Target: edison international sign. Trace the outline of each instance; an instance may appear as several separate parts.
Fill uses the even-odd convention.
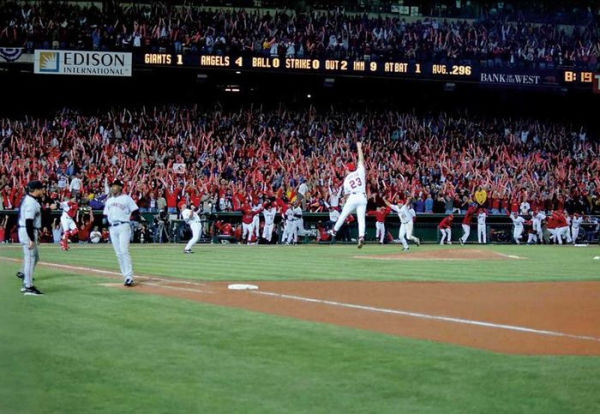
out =
[[[132,53],[118,52],[78,51],[48,50],[35,50],[34,61],[34,73],[39,74],[94,76],[115,76],[128,77],[132,76]]]

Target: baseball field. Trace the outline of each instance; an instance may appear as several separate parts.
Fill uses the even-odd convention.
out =
[[[118,273],[118,264],[111,246],[76,245],[67,253],[54,246],[41,246],[35,285],[46,294],[39,297],[22,296],[16,275],[23,255],[19,246],[0,246],[0,303],[0,414],[58,413],[576,413],[596,413],[600,404],[600,264],[598,247],[512,246],[423,246],[402,254],[398,246],[366,246],[360,251],[354,246],[237,246],[197,245],[193,255],[182,255],[182,245],[136,245],[131,248],[137,286],[125,289]],[[258,286],[256,290],[230,290],[232,282]]]

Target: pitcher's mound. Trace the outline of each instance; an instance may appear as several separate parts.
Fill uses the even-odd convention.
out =
[[[353,258],[362,259],[389,260],[441,260],[445,261],[460,260],[500,260],[521,259],[522,257],[511,255],[506,255],[486,250],[457,248],[455,249],[448,249],[421,251],[415,251],[409,252],[377,255],[355,256]]]

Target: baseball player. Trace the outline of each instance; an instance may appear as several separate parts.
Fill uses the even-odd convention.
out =
[[[63,211],[60,219],[63,232],[62,238],[59,243],[63,251],[69,251],[68,242],[70,237],[78,233],[77,226],[74,220],[76,217],[78,210],[78,206],[74,197],[69,200],[61,202],[60,207]]]
[[[259,202],[254,202],[252,206],[252,211],[256,214],[253,216],[252,227],[252,231],[256,238],[257,243],[260,237],[260,213],[263,209],[262,204],[258,203]]]
[[[123,183],[119,180],[114,180],[110,186],[110,196],[107,198],[103,214],[110,227],[110,238],[117,257],[122,275],[124,279],[124,285],[130,287],[134,285],[133,272],[129,248],[131,232],[130,219],[140,222],[139,210],[137,205],[130,196],[122,193],[123,187]]]
[[[448,244],[452,244],[452,223],[454,220],[454,214],[449,214],[448,216],[444,217],[438,226],[439,231],[442,235],[442,239],[440,240],[440,244],[444,244],[445,241]]]
[[[301,205],[301,200],[296,200],[293,211],[295,218],[295,228],[293,229],[294,235],[294,244],[296,244],[298,240],[298,235],[304,236],[305,234],[303,218],[303,211]]]
[[[441,235],[440,246],[447,242],[447,244],[452,244],[451,237],[451,229],[454,217],[454,214],[450,214],[442,220],[438,226],[439,231],[440,230]]]
[[[571,222],[572,220],[567,211],[568,210],[563,210],[563,218],[564,216],[566,222],[566,226],[562,228],[562,231],[563,235],[566,239],[567,243],[572,243],[571,232]]]
[[[297,223],[298,219],[302,217],[302,211],[299,206],[299,202],[297,201],[288,207],[285,213],[286,221],[285,226],[284,237],[281,241],[287,245],[297,243],[298,231],[298,227]]]
[[[33,285],[33,275],[35,267],[39,259],[38,246],[38,233],[41,227],[41,206],[38,199],[43,196],[45,189],[40,181],[31,181],[27,186],[27,194],[23,197],[19,208],[18,229],[18,234],[19,240],[23,248],[24,257],[23,266],[23,285],[21,292],[28,296],[36,296],[44,294]]]
[[[392,210],[396,212],[401,223],[399,233],[399,239],[403,246],[403,251],[408,251],[409,249],[408,243],[406,239],[407,234],[407,230],[408,224],[412,222],[413,218],[410,212],[409,207],[411,200],[409,196],[403,205],[394,205],[390,203],[384,198],[384,203]],[[417,238],[413,237],[413,241]]]
[[[368,212],[367,215],[376,217],[376,238],[380,244],[384,245],[385,233],[385,220],[387,216],[391,211],[390,207],[382,207],[377,208],[377,210]]]
[[[577,244],[576,243],[578,236],[580,227],[582,222],[583,222],[583,218],[579,213],[575,213],[573,218],[572,219],[571,224],[572,238],[573,244]]]
[[[358,162],[358,168],[354,171],[354,164],[350,163],[346,165],[347,174],[343,184],[344,193],[348,196],[345,203],[339,218],[337,220],[333,230],[330,233],[334,238],[338,231],[344,223],[348,215],[356,211],[358,219],[358,248],[362,248],[364,244],[366,206],[367,206],[365,170],[364,162],[364,158],[362,150],[362,142],[357,142]]]
[[[245,203],[242,207],[242,226],[243,230],[242,235],[242,240],[247,240],[247,243],[250,244],[252,239],[253,231],[253,224],[254,216],[258,214],[258,212],[253,211],[249,204]]]
[[[485,210],[486,209],[480,208],[478,212],[477,218],[478,228],[477,226],[478,242],[480,244],[486,244],[487,242],[486,237],[487,239],[486,222],[487,214]]]
[[[274,227],[274,221],[277,211],[273,204],[269,203],[263,211],[263,215],[265,220],[262,237],[271,244]]]
[[[544,235],[543,231],[542,222],[546,219],[546,215],[541,211],[535,211],[535,209],[532,213],[532,224],[533,230],[537,235],[537,239],[541,244],[544,239]]]
[[[411,204],[409,207],[409,213],[411,217],[411,220],[407,223],[406,228],[406,239],[414,241],[417,246],[420,246],[420,239],[414,236],[413,233],[414,227],[414,223],[416,220],[416,216],[417,216],[415,211]]]
[[[463,219],[462,224],[463,234],[461,238],[458,239],[463,246],[467,241],[470,234],[471,223],[474,215],[477,210],[477,206],[474,204],[469,206]]]
[[[510,216],[514,226],[513,233],[513,238],[516,243],[516,244],[520,244],[520,240],[524,229],[524,225],[525,219],[517,214],[517,212],[512,212]]]
[[[555,221],[556,226],[554,234],[555,234],[555,241],[558,240],[558,244],[563,244],[563,237],[570,241],[570,237],[568,234],[568,226],[566,218],[562,212],[558,211],[553,211],[552,215]]]
[[[184,254],[189,254],[194,253],[191,249],[194,244],[196,244],[201,234],[201,221],[199,216],[196,211],[188,207],[184,202],[180,204],[181,215],[182,219],[190,226],[192,232],[192,236],[186,245],[184,249]]]

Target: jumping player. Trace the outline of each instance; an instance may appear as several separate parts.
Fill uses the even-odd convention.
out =
[[[344,223],[348,215],[356,211],[358,219],[358,248],[362,248],[364,244],[366,206],[367,206],[365,170],[363,153],[362,148],[362,142],[357,142],[358,163],[358,167],[355,171],[353,162],[346,165],[346,170],[347,174],[343,183],[344,193],[348,196],[345,203],[339,218],[337,220],[333,230],[330,233],[334,238],[338,231]]]
[[[192,232],[192,236],[186,245],[184,250],[184,254],[189,254],[194,253],[191,249],[194,244],[196,244],[201,234],[201,221],[196,211],[190,208],[189,209],[184,201],[180,205],[181,215],[182,219],[190,226]]]
[[[123,187],[123,183],[119,180],[115,180],[111,183],[110,190],[110,196],[107,198],[103,214],[110,225],[110,238],[117,257],[122,275],[124,279],[124,285],[130,287],[134,285],[133,271],[129,249],[131,234],[130,218],[136,221],[140,222],[139,210],[137,205],[130,196],[122,193]]]
[[[78,233],[77,226],[74,220],[77,214],[78,209],[78,205],[74,197],[69,200],[60,203],[60,207],[63,211],[62,215],[60,220],[63,231],[63,235],[59,243],[63,251],[69,250],[68,243],[70,237]]]
[[[441,236],[440,245],[444,245],[446,240],[447,244],[452,244],[451,237],[451,229],[454,218],[454,214],[450,214],[442,220],[438,226],[439,231],[440,229]]]
[[[408,197],[404,204],[400,205],[393,205],[388,201],[384,199],[384,203],[392,210],[396,212],[400,220],[401,224],[399,232],[399,239],[403,246],[403,251],[408,251],[409,247],[407,242],[408,228],[409,224],[412,222],[413,218],[409,208],[411,201],[411,197]],[[412,239],[415,243],[420,244],[420,241],[411,234]]]

